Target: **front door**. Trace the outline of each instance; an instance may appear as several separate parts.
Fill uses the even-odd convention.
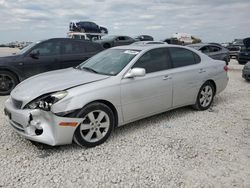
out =
[[[146,52],[131,68],[144,68],[146,71],[146,75],[143,77],[139,77],[122,79],[121,84],[121,99],[124,121],[130,121],[139,118],[151,115],[165,110],[172,107],[172,82],[171,75],[168,70],[170,67],[170,60],[166,48],[159,48]]]
[[[40,44],[36,47],[19,62],[20,67],[22,67],[21,70],[23,71],[23,75],[27,78],[34,75],[44,72],[45,72],[54,70],[62,68],[60,66],[59,58],[60,60],[60,43],[57,41],[45,41]]]

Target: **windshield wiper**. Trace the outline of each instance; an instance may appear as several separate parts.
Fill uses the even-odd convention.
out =
[[[100,73],[91,68],[87,67],[82,67],[80,68],[86,70],[90,72],[97,73],[97,74]]]

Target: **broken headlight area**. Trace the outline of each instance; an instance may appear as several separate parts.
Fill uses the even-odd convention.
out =
[[[58,92],[52,93],[41,96],[35,99],[29,103],[24,107],[27,109],[41,109],[46,111],[50,111],[52,105],[59,101],[60,100],[67,96],[67,91],[60,91]]]

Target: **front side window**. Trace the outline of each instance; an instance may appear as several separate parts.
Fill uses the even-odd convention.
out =
[[[133,58],[141,51],[135,50],[115,49],[109,49],[99,53],[81,64],[77,67],[79,69],[88,71],[99,74],[112,75],[117,75]]]
[[[170,50],[169,51],[172,59],[173,65],[174,68],[186,66],[196,64],[197,62],[196,58],[199,58],[194,56],[197,54],[195,54],[191,51],[183,48],[178,48],[172,47],[168,49]]]
[[[146,73],[150,73],[164,70],[168,69],[171,67],[170,58],[167,52],[166,48],[160,48],[158,49],[154,49],[147,52],[141,57],[139,59],[133,66],[132,68],[144,68],[146,71]]]
[[[39,54],[39,56],[48,56],[59,55],[60,53],[60,42],[50,41],[42,43],[39,46],[32,50],[32,53],[37,54]]]

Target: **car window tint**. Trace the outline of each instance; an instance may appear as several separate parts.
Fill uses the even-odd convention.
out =
[[[141,57],[139,59],[133,66],[132,68],[144,68],[146,71],[146,73],[150,73],[164,70],[168,69],[171,67],[170,58],[167,52],[166,48],[157,48],[159,49],[154,49],[147,52]]]
[[[85,52],[85,44],[81,42],[73,41],[66,41],[68,42],[63,42],[63,54],[80,54]]]
[[[220,48],[216,46],[209,46],[209,51],[212,52],[216,52],[220,51]]]
[[[200,63],[201,59],[200,56],[193,52],[194,57],[195,61],[195,63]]]
[[[174,68],[186,66],[196,64],[196,62],[194,54],[192,51],[182,48],[179,48],[173,47],[171,48],[169,48],[170,54],[172,59],[173,65]]]
[[[208,47],[206,46],[203,47],[199,50],[204,53],[209,53],[210,51]]]
[[[118,40],[125,40],[125,37],[118,37]]]
[[[49,41],[47,42],[41,43],[38,47],[33,50],[32,49],[32,53],[39,53],[39,56],[46,56],[59,55],[60,53],[60,43],[58,40],[57,42],[53,41]]]

